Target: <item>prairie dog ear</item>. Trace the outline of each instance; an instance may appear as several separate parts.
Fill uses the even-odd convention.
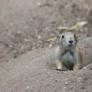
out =
[[[78,40],[78,39],[76,35],[74,33],[74,37],[77,44]]]
[[[59,30],[59,32],[57,38],[59,41],[61,38],[62,33],[63,34],[65,30]]]
[[[69,31],[73,31],[75,29],[71,27],[57,27],[57,30],[59,30],[59,33],[62,34],[62,32]]]
[[[63,30],[59,30],[58,33],[57,39],[59,40],[61,36],[61,34],[65,31]]]

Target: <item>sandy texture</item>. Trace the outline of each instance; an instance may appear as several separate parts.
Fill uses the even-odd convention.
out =
[[[87,39],[85,38],[92,35],[92,5],[92,1],[90,0],[0,0],[0,92],[62,92],[91,92],[92,90],[92,65],[90,65],[88,69],[81,70],[76,73],[72,71],[62,72],[57,72],[55,69],[54,49],[53,46],[57,45],[58,41],[58,40],[48,42],[47,40],[50,38],[58,36],[58,30],[56,30],[56,27],[61,26],[71,26],[75,24],[77,22],[82,20],[86,20],[89,22],[87,27],[85,27],[83,32],[77,32],[79,39]],[[90,41],[86,41],[88,42],[84,50],[83,49],[84,54],[87,50],[88,53],[86,53],[87,57],[85,60],[89,62],[92,61],[92,54],[91,50],[92,45]],[[86,45],[85,40],[81,45],[81,46],[85,43]],[[42,50],[41,48],[45,48],[43,47],[47,48]],[[35,50],[33,53],[31,50]],[[34,49],[38,49],[40,50],[36,50]]]
[[[29,52],[16,59],[13,59],[6,63],[5,62],[1,63],[0,68],[0,92],[35,92],[70,92],[91,92],[92,90],[92,65],[90,65],[87,67],[76,72],[72,71],[62,71],[60,72],[56,71],[55,62],[55,55],[54,57],[55,52],[55,48],[51,48],[49,49],[44,49],[36,50],[33,52]],[[90,62],[92,62],[92,57],[89,57],[90,55],[92,56],[92,52],[91,52],[89,47],[90,47],[92,48],[92,47],[89,42],[89,45],[84,44],[86,45],[81,44],[82,47],[85,47],[85,50],[82,51],[88,50],[84,53],[85,61],[87,62],[89,58]],[[88,44],[87,40],[88,41],[92,41],[92,38],[89,38],[85,40],[80,43],[87,41],[85,42]],[[88,49],[89,48],[89,51]]]

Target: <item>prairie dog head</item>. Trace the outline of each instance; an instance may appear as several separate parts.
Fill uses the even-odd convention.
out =
[[[69,48],[74,48],[76,46],[77,42],[77,38],[75,34],[71,32],[64,32],[60,34],[60,43],[63,47],[68,49]]]

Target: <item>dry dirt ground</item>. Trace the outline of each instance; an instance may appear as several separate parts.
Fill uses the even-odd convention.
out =
[[[48,42],[47,40],[50,38],[58,36],[58,30],[56,30],[56,27],[61,26],[71,26],[75,24],[77,22],[83,20],[87,20],[88,24],[86,28],[84,28],[84,31],[76,34],[79,36],[79,39],[84,39],[87,37],[92,35],[92,27],[91,29],[92,23],[92,1],[90,0],[0,0],[0,92],[62,92],[91,92],[92,90],[92,65],[90,65],[90,68],[85,70],[81,70],[76,73],[71,71],[65,72],[56,72],[55,68],[50,69],[48,62],[52,59],[46,59],[46,57],[53,53],[53,47],[49,52],[49,48],[54,46],[56,45],[58,41],[57,40]],[[40,49],[33,52],[32,54],[31,50],[36,50],[34,49]],[[45,47],[48,48],[43,50],[39,48],[43,48]],[[47,54],[45,53],[49,53],[49,55]]]

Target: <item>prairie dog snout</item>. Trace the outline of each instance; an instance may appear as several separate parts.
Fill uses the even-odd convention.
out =
[[[75,47],[77,43],[77,39],[76,35],[71,32],[63,32],[60,36],[60,42],[61,44],[64,48],[68,48]]]

